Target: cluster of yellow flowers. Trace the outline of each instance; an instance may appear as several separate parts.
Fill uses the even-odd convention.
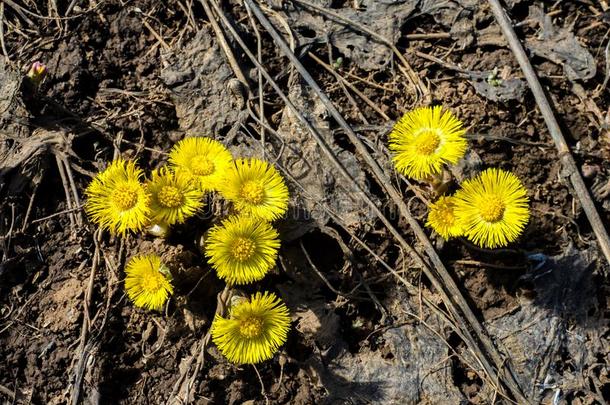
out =
[[[170,153],[168,166],[153,171],[149,180],[144,180],[144,173],[131,161],[117,159],[95,177],[86,190],[87,200],[85,209],[92,221],[112,234],[124,236],[129,231],[138,232],[148,228],[166,229],[175,224],[183,223],[203,207],[205,194],[209,192],[219,192],[222,197],[231,202],[234,212],[230,216],[211,228],[205,237],[204,252],[218,276],[230,286],[248,284],[262,279],[275,265],[280,245],[279,235],[270,222],[283,216],[288,208],[289,193],[283,178],[271,164],[255,158],[235,159],[221,142],[203,137],[191,137],[178,142]],[[231,361],[237,363],[257,363],[271,358],[285,342],[290,325],[288,308],[274,294],[266,292],[233,301],[227,318],[217,314],[211,327],[211,336],[221,352]],[[136,306],[161,311],[173,291],[171,272],[156,254],[132,257],[125,267],[125,286],[127,294]]]
[[[496,168],[489,168],[462,183],[454,195],[441,195],[430,207],[427,224],[444,238],[464,236],[477,245],[488,248],[502,247],[516,240],[523,231],[529,219],[529,209],[527,191],[519,179],[513,173]],[[393,160],[396,168],[400,173],[417,180],[427,180],[432,182],[441,175],[445,165],[457,163],[464,155],[467,149],[467,142],[462,122],[449,111],[444,111],[441,106],[417,108],[405,114],[395,125],[389,136],[389,147],[393,154]]]
[[[184,222],[203,208],[206,192],[217,192],[233,206],[232,214],[209,229],[204,240],[204,253],[217,275],[230,286],[249,284],[263,279],[276,264],[280,241],[272,222],[284,215],[288,208],[289,192],[282,177],[273,165],[255,158],[237,159],[219,142],[205,137],[192,137],[179,142],[170,153],[168,166],[154,170],[149,179],[145,180],[143,171],[132,161],[117,159],[94,178],[86,191],[87,199],[85,209],[92,221],[112,234],[119,235],[155,228],[164,229]],[[491,168],[463,182],[453,196],[437,191],[436,201],[430,205],[427,224],[444,238],[464,236],[479,246],[493,248],[506,245],[520,236],[529,218],[527,190],[514,174],[497,168]],[[464,155],[468,146],[463,125],[452,113],[439,107],[415,109],[404,115],[395,125],[389,137],[389,145],[396,168],[401,173],[414,179],[438,183],[447,164],[456,164]],[[237,363],[257,363],[271,358],[286,341],[290,325],[289,310],[275,294],[265,292],[232,301],[226,317],[217,314],[211,327],[212,340],[229,361]],[[126,265],[125,289],[136,306],[161,311],[173,291],[171,272],[157,255],[134,256]]]

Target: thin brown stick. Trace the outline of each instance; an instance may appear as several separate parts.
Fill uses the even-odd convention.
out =
[[[11,0],[2,0],[2,3],[5,3],[10,7],[27,23],[31,26],[34,26],[34,24],[31,19],[30,19],[25,15],[26,13],[30,14],[34,14],[17,4]]]
[[[518,62],[523,72],[557,149],[561,160],[564,167],[569,174],[570,181],[596,236],[601,249],[609,264],[610,262],[610,238],[576,164],[554,114],[553,110],[542,86],[539,81],[533,68],[513,28],[510,20],[504,9],[498,0],[489,0],[492,11]]]
[[[364,84],[369,87],[375,88],[387,92],[392,93],[396,93],[399,91],[395,88],[389,88],[367,79],[361,77],[357,75],[350,72],[342,72],[342,73],[351,78]]]
[[[262,63],[262,39],[260,33],[256,24],[251,14],[250,9],[246,7],[246,9],[250,23],[255,33],[257,40],[257,57],[259,62]],[[257,80],[258,78],[259,115],[264,118],[264,106],[263,81],[262,74],[259,70]],[[261,139],[261,157],[265,160],[265,145],[266,141],[265,126],[261,121],[259,131]]]
[[[40,182],[35,182],[33,191],[29,201],[23,221],[21,232],[25,232],[29,224],[29,217],[31,213],[38,189]]]
[[[73,196],[74,200],[74,204],[75,208],[81,207],[81,204],[76,185],[72,172],[70,164],[67,158],[63,157],[62,156],[61,160],[64,166],[65,170]],[[75,214],[77,225],[82,226],[83,222],[82,212],[78,209]]]
[[[4,2],[0,2],[0,44],[4,55],[8,62],[10,59],[5,45],[4,34]]]
[[[11,0],[1,0],[4,2],[10,7],[11,7],[31,26],[37,27],[37,25],[24,14],[27,14],[38,19],[47,20],[71,20],[79,18],[96,10],[105,4],[107,0],[102,0],[98,2],[90,8],[78,14],[72,16],[58,17],[45,16],[32,12],[27,9],[20,6]]]
[[[161,35],[157,33],[154,29],[145,19],[145,14],[142,19],[142,23],[164,48],[166,51],[171,52],[172,49],[161,36]]]
[[[11,208],[11,222],[8,230],[5,236],[6,240],[6,247],[2,250],[4,250],[2,260],[3,262],[7,260],[10,249],[10,245],[11,243],[13,230],[15,222],[15,205],[16,204],[12,203],[10,204]]]
[[[62,26],[61,20],[59,18],[59,14],[56,0],[49,0],[49,8],[48,6],[49,17],[51,17],[53,13],[53,11],[56,16],[56,18],[54,18],[54,21],[57,26],[59,32],[63,32],[64,30]]]
[[[65,12],[65,17],[69,16],[73,8],[76,4],[78,0],[72,0],[68,6]]]
[[[18,396],[17,392],[10,389],[0,384],[0,392],[8,397],[12,400],[12,403],[17,403],[17,400],[21,398]]]
[[[370,125],[369,121],[366,118],[366,117],[360,108],[358,104],[350,92],[349,92],[347,87],[345,83],[336,77],[337,83],[352,106],[356,112],[360,119],[364,125]]]
[[[451,34],[449,33],[440,32],[438,33],[419,33],[409,34],[405,35],[406,39],[411,40],[435,39],[446,39],[451,38]]]
[[[75,231],[75,227],[76,221],[73,209],[74,208],[72,202],[71,196],[70,189],[65,171],[65,169],[62,161],[58,155],[55,155],[56,160],[56,164],[61,178],[64,190],[66,201],[69,210],[69,217],[72,230]]]
[[[452,262],[452,264],[457,264],[469,266],[474,266],[478,267],[498,269],[509,270],[522,270],[528,267],[524,265],[518,266],[513,266],[505,265],[490,263],[482,262],[474,260],[457,260]]]
[[[79,206],[72,208],[60,211],[41,218],[36,219],[31,221],[32,224],[41,222],[55,217],[69,213],[80,211],[84,206],[85,205],[79,205]],[[28,224],[23,224],[26,225]]]
[[[254,369],[259,380],[259,381],[261,388],[261,394],[265,399],[265,403],[266,405],[269,404],[269,399],[266,393],[266,391],[265,386],[260,373],[258,370],[258,369],[255,364],[251,364]]]
[[[459,66],[441,59],[433,55],[428,54],[418,51],[413,51],[414,55],[427,60],[438,64],[452,70],[465,74],[469,73],[467,70],[462,68]]]

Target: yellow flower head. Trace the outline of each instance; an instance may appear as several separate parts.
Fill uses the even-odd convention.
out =
[[[448,196],[441,196],[436,202],[430,205],[429,210],[428,219],[426,225],[433,228],[435,231],[445,239],[449,239],[451,237],[455,237],[463,235],[463,227],[457,220],[454,213],[455,206],[454,197]]]
[[[173,287],[171,283],[171,276],[168,269],[162,263],[160,257],[153,255],[146,255],[144,256],[137,256],[131,259],[126,266],[125,270],[126,274],[125,287],[128,297],[133,301],[135,305],[146,309],[161,310],[168,298],[173,292]]]
[[[93,222],[103,229],[107,229],[113,234],[123,235],[128,231],[140,231],[148,222],[150,210],[149,205],[150,197],[144,185],[139,182],[143,175],[142,170],[136,167],[134,162],[119,159],[114,161],[103,171],[98,174],[89,185],[85,192],[87,199],[85,206],[85,210]]]
[[[288,189],[282,177],[274,167],[266,162],[255,158],[241,159],[236,160],[232,170],[228,171],[224,183],[219,190],[226,199],[233,202],[237,210],[244,214],[251,215],[265,220],[272,221],[282,216],[287,211],[289,196]]]
[[[190,176],[183,172],[173,172],[164,167],[163,168],[153,171],[151,180],[147,183],[148,190],[151,196],[151,206],[153,221],[170,225],[177,223],[184,223],[185,219],[195,214],[197,210],[203,206],[203,193],[195,180]]]
[[[482,247],[491,248],[504,246],[517,239],[522,232],[529,218],[529,210],[527,192],[521,182],[513,173],[494,168],[490,168],[471,179],[465,181],[454,197],[455,205],[455,215],[464,228],[464,233],[469,240]]]
[[[290,328],[290,317],[288,309],[283,302],[272,293],[257,293],[249,300],[244,300],[231,307],[228,320],[217,314],[211,328],[212,339],[222,353],[229,361],[239,364],[254,364],[270,359],[287,340],[287,334]]]
[[[261,280],[275,264],[280,245],[279,236],[276,230],[267,222],[253,217],[245,216],[233,216],[224,220],[220,226],[216,225],[210,231],[205,242],[205,254],[221,279],[230,284],[237,284],[242,285]]]
[[[169,162],[175,172],[184,172],[194,177],[198,181],[202,191],[216,191],[223,180],[226,171],[230,168],[233,159],[231,154],[224,145],[217,141],[206,137],[190,137],[182,140],[175,145],[169,155]]]
[[[418,180],[422,180],[431,175],[440,173],[443,164],[455,164],[464,156],[467,146],[463,124],[449,111],[443,111],[441,106],[419,108],[406,113],[395,125],[389,136],[389,148],[394,153],[393,160],[397,170],[404,175]]]

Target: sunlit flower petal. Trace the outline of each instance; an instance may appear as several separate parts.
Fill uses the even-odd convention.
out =
[[[128,297],[133,301],[135,305],[146,309],[161,310],[168,298],[173,292],[169,270],[161,263],[161,259],[155,255],[133,257],[126,266],[125,270],[126,276],[125,283],[125,287]]]
[[[89,185],[85,192],[87,199],[85,206],[85,210],[93,222],[103,229],[109,230],[113,234],[123,235],[128,231],[139,231],[148,223],[150,211],[149,203],[150,197],[145,187],[140,181],[143,176],[142,170],[136,167],[134,162],[119,159],[114,161],[103,171],[98,174]]]
[[[463,235],[463,228],[457,219],[454,212],[455,206],[454,198],[449,196],[441,196],[437,201],[430,205],[429,210],[428,219],[426,225],[433,228],[439,235],[446,239]]]
[[[258,159],[253,158],[249,159],[237,159],[232,169],[228,171],[224,182],[220,189],[221,194],[228,200],[233,202],[236,209],[242,213],[254,216],[269,221],[274,220],[284,215],[288,207],[289,193],[283,178],[271,164]]]
[[[241,364],[255,364],[270,359],[286,341],[288,332],[290,328],[290,317],[288,309],[275,294],[266,292],[264,293],[257,293],[249,300],[243,300],[230,308],[230,314],[227,319],[216,314],[211,331],[212,339],[224,356],[231,362]]]
[[[151,196],[151,206],[153,223],[154,222],[170,225],[177,223],[183,223],[189,217],[194,215],[203,205],[203,191],[198,187],[198,183],[190,176],[182,172],[171,172],[164,167],[153,172],[151,180],[147,184],[148,190]]]
[[[274,267],[280,245],[278,233],[268,222],[250,216],[234,216],[223,221],[221,225],[214,226],[210,231],[205,240],[205,254],[220,278],[231,284],[246,284],[260,280]]]
[[[232,156],[225,146],[215,140],[205,137],[190,137],[182,140],[175,145],[170,153],[169,162],[174,171],[188,174],[197,180],[202,191],[210,191],[217,190],[224,178],[226,172],[232,165]]]
[[[472,179],[465,181],[454,197],[456,218],[463,225],[465,234],[469,240],[482,247],[492,248],[505,246],[519,237],[529,219],[530,212],[528,202],[527,191],[517,177],[513,173],[491,167]]]
[[[395,125],[389,136],[389,147],[393,154],[393,161],[398,171],[406,176],[416,179],[421,180],[433,175],[440,173],[444,164],[455,164],[463,157],[467,148],[467,142],[464,136],[465,132],[463,125],[450,111],[443,111],[442,106],[418,108],[405,114]]]

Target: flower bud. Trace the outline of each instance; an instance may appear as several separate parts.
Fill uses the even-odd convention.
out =
[[[147,230],[148,233],[156,237],[164,238],[168,236],[169,232],[169,227],[167,224],[163,223],[158,223],[151,225]]]
[[[47,71],[47,66],[42,63],[37,61],[32,64],[28,72],[27,76],[37,88],[43,80],[46,75]]]

